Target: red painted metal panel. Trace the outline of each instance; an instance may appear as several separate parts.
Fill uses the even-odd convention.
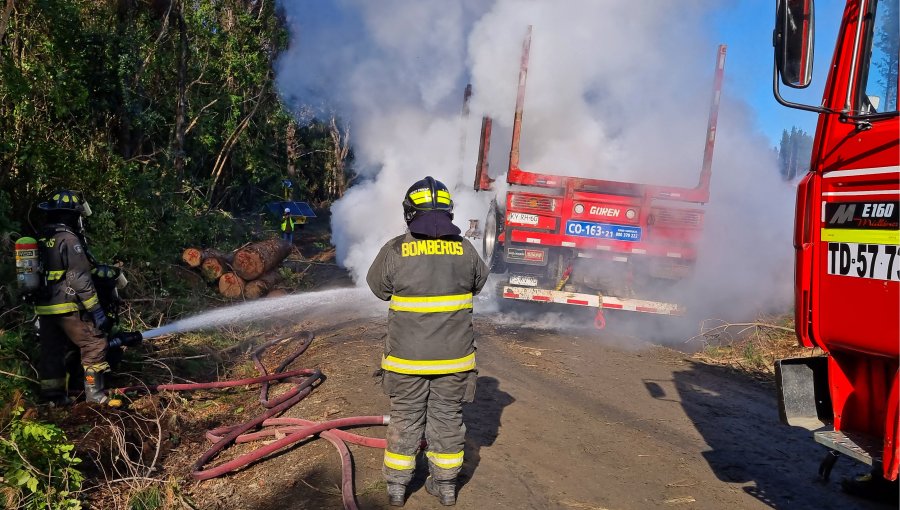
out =
[[[897,444],[900,439],[900,412],[898,412],[898,406],[900,399],[900,371],[895,370],[890,392],[887,401],[887,408],[885,414],[885,430],[883,458],[883,473],[884,477],[890,480],[896,480],[898,477],[898,468],[900,468],[900,445]]]
[[[643,250],[642,255],[665,257],[675,253],[679,254],[681,259],[692,260],[696,258],[696,251],[693,246],[685,245],[681,246],[669,244],[652,244],[648,242],[638,242],[616,241],[583,237],[576,237],[553,233],[524,231],[515,229],[508,233],[510,241],[520,243],[529,243],[528,239],[534,239],[541,242],[532,244],[555,246],[562,246],[563,242],[572,243],[578,248],[583,249],[604,250],[629,254],[633,254],[635,250]]]

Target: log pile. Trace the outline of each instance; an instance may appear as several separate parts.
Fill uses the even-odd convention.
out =
[[[284,290],[275,288],[282,278],[277,269],[291,251],[291,245],[279,239],[271,239],[246,245],[231,253],[213,249],[186,248],[182,254],[182,260],[188,267],[198,270],[205,280],[216,287],[221,295],[234,299],[256,299],[267,295],[276,296],[285,294]]]

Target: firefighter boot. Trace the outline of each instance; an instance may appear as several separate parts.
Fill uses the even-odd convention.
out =
[[[453,506],[456,502],[456,480],[440,481],[434,480],[430,475],[426,480],[425,485],[426,491],[439,499],[441,504],[445,506]]]
[[[67,395],[67,386],[66,384],[67,378],[58,378],[60,379],[41,380],[40,397],[42,402],[55,406],[65,406],[71,404],[71,400]]]
[[[405,498],[406,486],[402,484],[388,483],[387,486],[387,491],[389,500],[389,504],[392,506],[400,507],[404,506]]]
[[[92,368],[86,368],[85,371],[84,381],[85,401],[91,403],[106,403],[108,398],[105,392],[103,383],[104,379],[104,371],[96,370]]]

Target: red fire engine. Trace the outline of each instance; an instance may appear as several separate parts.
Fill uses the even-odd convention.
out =
[[[819,113],[809,172],[798,185],[794,241],[796,257],[795,269],[796,333],[801,345],[822,349],[825,355],[781,360],[775,364],[782,421],[814,431],[815,440],[830,449],[819,469],[826,480],[839,453],[870,465],[887,480],[898,479],[898,399],[898,356],[900,352],[900,208],[900,125],[897,106],[898,74],[898,0],[847,0],[821,105],[810,106],[791,102],[781,96],[778,81],[789,87],[804,88],[811,83],[813,55],[813,0],[779,0],[774,37],[776,65],[773,88],[776,99],[783,105]]]
[[[716,57],[714,84],[704,155],[698,185],[692,188],[651,185],[536,173],[524,170],[519,165],[519,146],[531,37],[530,26],[523,46],[509,160],[506,178],[511,187],[502,201],[493,201],[484,226],[483,253],[493,272],[508,274],[498,293],[505,299],[564,304],[598,308],[597,327],[605,325],[603,310],[622,310],[679,316],[685,311],[682,304],[671,302],[670,288],[692,272],[705,211],[697,206],[708,202],[713,151],[726,48],[719,45]],[[488,116],[483,121],[475,185],[475,190],[491,190],[491,183],[487,169],[492,123]]]

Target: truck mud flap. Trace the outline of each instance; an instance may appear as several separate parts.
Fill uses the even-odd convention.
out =
[[[828,389],[828,365],[826,356],[790,358],[775,361],[775,374],[779,404],[779,414],[781,421],[787,425],[801,427],[811,431],[823,428],[833,420],[830,395]]]

